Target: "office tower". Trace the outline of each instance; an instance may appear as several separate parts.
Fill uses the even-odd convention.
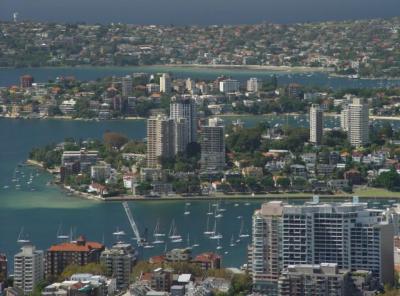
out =
[[[181,118],[185,118],[187,121],[187,130],[188,128],[187,134],[188,138],[187,143],[196,142],[197,138],[197,110],[195,101],[190,97],[172,97],[170,105],[170,118],[175,120]]]
[[[322,141],[323,131],[323,112],[320,108],[319,105],[313,104],[310,109],[310,142],[317,145],[320,145]]]
[[[369,141],[369,114],[368,105],[363,99],[359,98],[353,98],[352,103],[347,106],[342,112],[341,117],[341,124],[343,129],[348,131],[348,135],[349,141],[352,146],[359,147],[366,145]]]
[[[91,242],[86,240],[84,236],[80,236],[76,241],[61,243],[56,245],[52,245],[46,252],[46,276],[53,276],[60,275],[67,266],[73,264],[81,266],[85,265],[89,263],[99,263],[100,255],[104,249],[104,245],[97,242]]]
[[[281,273],[291,265],[308,264],[337,263],[340,269],[371,271],[372,275],[382,284],[393,283],[393,270],[394,266],[393,251],[393,225],[384,220],[384,213],[380,210],[367,209],[367,203],[360,203],[355,199],[352,203],[348,202],[343,203],[321,204],[317,200],[303,205],[290,205],[274,202],[263,205],[260,211],[256,211],[253,217],[253,239],[251,263],[254,287],[260,291],[270,291],[271,295],[275,295],[272,288],[277,287],[276,275]],[[267,226],[272,217],[274,217],[275,229],[271,230]]]
[[[123,290],[129,287],[130,275],[133,267],[136,261],[136,254],[134,249],[129,243],[118,242],[109,249],[105,249],[102,253],[100,257],[100,262],[105,266],[106,270],[106,275],[111,276],[116,279],[117,290]]]
[[[348,270],[339,270],[337,264],[333,263],[324,263],[316,265],[290,265],[282,274],[279,279],[278,296],[299,296],[308,295],[331,296],[336,296],[355,295],[350,293],[350,280],[350,275]]]
[[[23,88],[27,88],[32,87],[33,82],[34,80],[32,76],[30,75],[24,75],[20,77],[20,87]]]
[[[209,119],[208,125],[201,128],[201,169],[204,171],[222,171],[225,166],[225,151],[224,128],[223,121],[217,118]]]
[[[44,258],[43,251],[37,249],[32,245],[25,245],[21,248],[21,252],[14,256],[14,286],[23,290],[26,295],[30,294],[34,289],[39,282],[44,279]]]
[[[250,78],[247,82],[247,88],[246,88],[248,92],[258,92],[260,90],[262,82],[259,79],[255,78]]]
[[[162,158],[169,158],[175,156],[174,137],[174,120],[169,118],[164,115],[159,114],[158,116],[150,117],[147,121],[147,168],[161,168],[161,162]]]
[[[254,291],[258,291],[276,296],[278,289],[278,280],[281,273],[283,264],[281,256],[282,252],[282,240],[279,238],[282,231],[282,224],[283,202],[279,201],[271,201],[273,202],[263,204],[260,210],[256,211],[253,216],[252,235],[253,241],[249,256],[251,259],[251,266],[253,285]]]
[[[227,79],[219,82],[219,91],[223,93],[230,93],[239,91],[240,86],[240,82],[236,80],[231,79]]]
[[[133,81],[131,76],[128,75],[122,78],[122,95],[125,99],[126,98],[133,95]]]
[[[172,86],[171,78],[169,74],[164,72],[160,78],[160,92],[168,94],[171,92]]]

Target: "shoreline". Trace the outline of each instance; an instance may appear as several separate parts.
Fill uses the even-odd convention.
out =
[[[253,70],[262,71],[281,72],[304,73],[322,72],[327,73],[331,73],[333,70],[329,68],[319,67],[297,66],[283,66],[261,65],[244,65],[238,64],[234,65],[224,64],[170,64],[165,64],[163,65],[155,65],[153,66],[160,66],[175,68],[209,69],[236,70]]]
[[[177,68],[191,69],[196,70],[196,69],[225,70],[229,70],[238,71],[242,70],[255,71],[266,71],[280,73],[292,73],[296,74],[301,73],[326,73],[329,77],[356,80],[400,80],[400,77],[374,76],[370,77],[366,76],[361,76],[356,78],[352,78],[347,75],[335,73],[333,68],[325,67],[297,66],[283,66],[263,65],[223,64],[162,64],[140,65],[125,65],[127,66],[109,65],[104,66],[98,65],[86,65],[81,65],[46,66],[34,67],[29,66],[23,67],[0,67],[0,70],[15,69],[93,69],[104,69],[108,68],[123,69],[146,68],[150,69],[155,68],[160,70],[164,67],[168,73],[168,68],[176,69]]]
[[[238,201],[242,200],[247,202],[255,201],[288,200],[307,200],[312,198],[313,196],[318,195],[321,200],[350,200],[355,196],[359,196],[359,198],[368,200],[375,199],[389,199],[400,200],[400,193],[396,192],[387,192],[388,195],[383,195],[379,196],[379,194],[373,196],[367,195],[368,191],[376,190],[376,188],[366,188],[360,189],[365,192],[355,192],[352,194],[346,194],[342,193],[336,194],[324,194],[302,193],[287,193],[283,192],[279,193],[265,193],[252,195],[251,193],[247,194],[232,194],[216,193],[212,195],[202,196],[198,195],[194,196],[184,196],[173,194],[167,196],[155,197],[124,195],[109,197],[104,197],[84,192],[78,191],[58,182],[54,182],[54,175],[57,171],[57,169],[45,169],[42,164],[34,160],[28,159],[24,162],[28,165],[38,167],[51,174],[53,178],[52,183],[58,187],[60,191],[64,192],[68,195],[92,201],[103,202],[111,202],[134,201],[146,202],[169,201],[210,201],[215,200]]]

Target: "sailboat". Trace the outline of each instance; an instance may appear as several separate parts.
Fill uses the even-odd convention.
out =
[[[213,235],[209,237],[211,238],[209,239],[213,239],[213,240],[217,239],[221,239],[223,237],[222,234],[218,233],[217,232],[217,221],[215,218],[214,223]]]
[[[165,237],[165,233],[161,233],[160,230],[160,223],[158,219],[157,222],[154,232],[154,237]]]
[[[225,212],[226,210],[226,209],[219,206],[218,207],[218,211],[221,212]]]
[[[147,244],[146,242],[143,246],[143,248],[148,249],[154,248],[154,245],[151,244],[147,242]]]
[[[239,234],[239,238],[248,238],[250,235],[247,233],[243,233],[244,224],[244,220],[242,218],[241,222],[241,226]]]
[[[171,227],[170,228],[169,237],[171,240],[171,242],[176,243],[182,242],[182,237],[178,234],[174,219],[173,221],[172,219]]]
[[[185,206],[184,216],[185,215],[190,215],[190,212],[188,206],[189,208],[190,203],[186,203]]]
[[[209,203],[209,208],[207,214],[209,216],[213,215],[213,213],[211,209],[211,203]]]
[[[211,235],[215,233],[209,229],[209,216],[207,216],[207,220],[206,229],[203,233],[206,235]]]
[[[192,248],[198,247],[201,245],[198,244],[196,240],[194,240],[194,245],[193,243]]]
[[[215,209],[215,218],[222,218],[223,216],[224,215],[220,212],[219,211],[219,204]]]
[[[232,235],[230,243],[230,246],[233,247],[236,245],[234,241],[234,236]]]
[[[156,244],[160,244],[164,243],[164,240],[162,239],[165,235],[164,233],[160,233],[160,229],[159,220],[157,220],[157,224],[156,225],[153,233],[154,241],[151,243]]]
[[[57,239],[61,241],[69,241],[67,240],[71,238],[69,236],[62,233],[62,224],[60,224],[58,229],[57,232]]]
[[[220,243],[220,238],[218,238],[218,239],[217,243],[218,241],[216,249],[219,250],[223,249],[222,248],[221,244]]]
[[[188,232],[187,237],[187,244],[186,248],[188,249],[192,249],[192,245],[190,245],[190,237]]]

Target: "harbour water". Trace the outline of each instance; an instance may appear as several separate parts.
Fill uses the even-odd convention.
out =
[[[230,0],[228,6],[226,1],[205,0],[197,1],[169,0],[166,4],[165,0],[122,0],[118,1],[100,0],[87,0],[83,1],[75,0],[43,0],[39,1],[19,0],[1,0],[0,5],[0,20],[10,20],[13,12],[18,11],[21,19],[31,19],[43,21],[103,23],[112,22],[121,22],[138,24],[191,25],[197,24],[201,25],[224,24],[242,24],[268,22],[286,23],[291,22],[312,22],[319,21],[398,16],[398,0],[358,0],[336,1],[304,0],[283,0],[279,1],[269,0]]]
[[[67,195],[57,187],[47,184],[51,179],[50,175],[35,168],[17,166],[26,159],[31,148],[59,142],[67,137],[82,138],[100,138],[105,131],[110,130],[123,133],[132,138],[140,139],[145,137],[145,120],[109,121],[18,120],[1,119],[0,127],[0,252],[4,252],[10,257],[18,251],[17,237],[22,227],[25,233],[38,248],[44,249],[57,242],[56,235],[61,223],[64,232],[69,232],[71,228],[75,234],[85,234],[89,240],[104,241],[109,246],[113,241],[112,233],[118,228],[128,233],[127,239],[131,239],[133,235],[120,202],[105,203],[86,200]],[[216,251],[217,241],[208,239],[203,233],[206,228],[209,201],[172,201],[130,202],[129,204],[140,229],[144,233],[148,228],[149,240],[158,219],[163,232],[168,232],[172,219],[175,219],[178,231],[183,238],[182,244],[163,244],[151,249],[144,249],[144,257],[162,253],[165,248],[182,247],[187,246],[187,234],[190,233],[190,244],[198,243],[200,247],[193,249],[194,253],[205,251]],[[233,248],[229,246],[232,235],[236,239],[240,229],[241,221],[237,216],[243,216],[244,231],[251,231],[251,216],[254,210],[260,206],[261,201],[224,201],[220,206],[226,209],[222,218],[218,219],[217,228],[223,235],[221,242],[223,248],[219,251],[223,256],[224,266],[238,266],[245,263],[247,244],[251,238],[245,238]],[[249,127],[262,120],[269,120],[270,124],[285,123],[307,126],[306,116],[289,117],[269,116],[241,117]],[[338,123],[336,119],[328,118],[327,125],[332,126]],[[191,215],[184,215],[186,202],[192,203],[187,208]],[[213,217],[209,222],[212,227],[214,222]],[[228,123],[232,118],[225,118]],[[393,122],[399,127],[400,122]]]

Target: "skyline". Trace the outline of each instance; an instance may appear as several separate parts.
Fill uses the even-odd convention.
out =
[[[294,5],[299,2],[295,0],[285,0],[275,4],[273,0],[253,0],[247,1],[237,0],[229,1],[229,5],[223,0],[215,1],[209,0],[188,2],[181,0],[169,0],[170,5],[163,5],[165,0],[152,0],[148,1],[136,0],[119,0],[118,2],[106,0],[95,1],[91,0],[80,1],[76,0],[66,1],[56,1],[44,0],[33,2],[26,0],[7,0],[0,2],[0,21],[11,20],[13,12],[18,12],[20,20],[68,22],[105,23],[117,22],[137,24],[192,25],[237,24],[251,24],[263,22],[282,23],[311,22],[395,17],[397,15],[398,1],[394,0],[369,0],[333,1],[329,4],[325,1],[311,0],[301,0],[302,5]],[[161,4],[163,9],[158,10],[153,8],[159,8]],[[93,8],[95,3],[96,12]]]

